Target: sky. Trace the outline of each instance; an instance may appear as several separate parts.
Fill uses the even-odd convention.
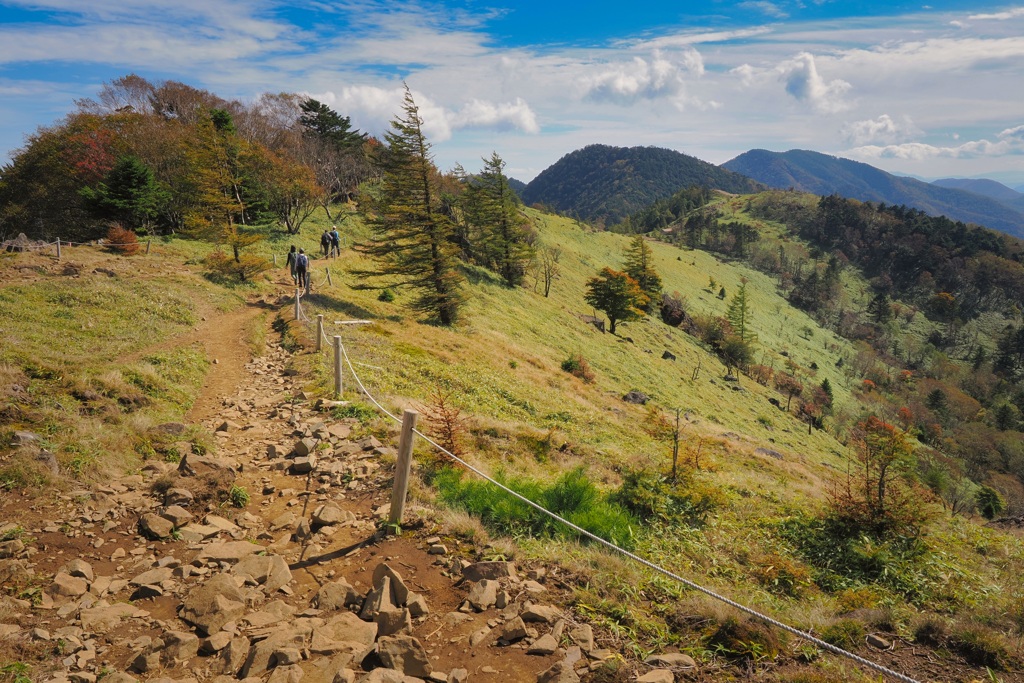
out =
[[[294,92],[312,96],[352,119],[355,128],[380,136],[399,112],[404,82],[419,106],[438,167],[448,170],[457,163],[474,172],[494,150],[504,158],[508,175],[527,182],[567,153],[589,144],[665,146],[719,165],[749,149],[808,149],[869,163],[890,172],[926,178],[989,177],[1016,188],[1024,185],[1024,4],[939,0],[926,4],[902,1],[782,0],[636,2],[533,0],[0,0],[0,163],[7,163],[35,129],[58,122],[82,98],[94,97],[105,83],[134,72],[154,83],[170,79],[249,103],[263,93]]]

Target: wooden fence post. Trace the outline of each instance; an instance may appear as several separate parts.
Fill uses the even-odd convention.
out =
[[[325,268],[327,276],[327,282],[329,286],[333,286],[331,275],[329,268]]]
[[[401,431],[389,517],[389,528],[396,529],[401,525],[408,489],[415,424],[418,412],[410,410],[404,410]]]
[[[341,337],[336,334],[333,338],[335,351],[334,362],[335,396],[335,400],[341,400],[343,390],[342,377],[342,354]]]
[[[62,255],[61,248],[61,242],[59,237],[57,237],[56,240],[56,247],[57,259],[60,260]]]
[[[278,267],[277,256],[275,252],[273,255],[273,265],[275,268]]]
[[[310,294],[311,290],[312,270],[307,267],[306,277],[305,290],[305,294],[308,295]]]
[[[294,314],[295,320],[300,320],[300,304],[301,290],[297,288],[295,291],[295,309]]]
[[[325,335],[324,333],[323,320],[324,317],[323,314],[317,314],[317,329],[316,350],[318,353],[322,351],[322,341]]]
[[[148,239],[147,242],[146,248],[146,252],[145,252],[147,255],[150,254],[151,246],[151,239]]]

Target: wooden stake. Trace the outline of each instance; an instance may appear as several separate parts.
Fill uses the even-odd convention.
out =
[[[317,331],[316,350],[318,353],[322,351],[322,341],[325,335],[324,336],[323,318],[324,318],[323,314],[317,314]]]
[[[151,246],[151,239],[147,240],[146,252],[145,252],[147,255],[150,254]]]
[[[327,276],[327,282],[329,286],[333,286],[331,275],[329,268],[325,268]]]
[[[278,266],[276,253],[274,254],[273,255],[273,264],[275,268]]]
[[[338,334],[333,337],[335,351],[334,362],[335,396],[335,400],[341,400],[343,390],[342,377],[342,353],[341,338]]]
[[[60,260],[61,258],[61,242],[59,236],[56,240],[56,245],[57,259]]]
[[[301,290],[297,288],[295,291],[295,302],[294,319],[299,321],[300,317],[300,306]]]
[[[401,525],[408,489],[415,424],[418,412],[410,410],[404,410],[403,416],[399,446],[389,518],[389,528],[396,529]]]

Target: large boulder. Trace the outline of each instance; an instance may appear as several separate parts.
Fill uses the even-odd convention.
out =
[[[237,576],[251,578],[254,582],[263,586],[266,594],[271,595],[292,580],[292,575],[286,561],[280,555],[250,555],[240,560],[232,569],[232,573]]]
[[[202,584],[192,589],[184,601],[179,615],[182,619],[192,624],[205,636],[215,634],[227,622],[236,620],[245,613],[245,598],[232,577],[224,574],[218,574]]]
[[[431,673],[432,669],[426,652],[418,639],[408,635],[383,636],[378,640],[377,647],[378,656],[382,664],[387,668],[399,671],[406,675],[421,678],[427,678]]]

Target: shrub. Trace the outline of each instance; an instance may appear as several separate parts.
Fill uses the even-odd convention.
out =
[[[848,649],[858,646],[866,636],[866,628],[862,622],[852,619],[840,619],[825,627],[821,632],[821,639],[835,646]]]
[[[721,494],[716,490],[697,485],[692,477],[682,477],[674,484],[667,477],[648,470],[633,470],[625,473],[623,483],[611,497],[612,501],[618,504],[643,521],[684,522],[697,525],[705,521],[708,514],[722,503]]]
[[[588,363],[580,354],[573,354],[561,363],[562,370],[588,383],[594,382],[595,376]]]
[[[708,638],[707,645],[709,649],[730,659],[738,659],[756,661],[777,658],[785,643],[773,627],[746,619],[742,620],[729,616]]]
[[[126,255],[135,255],[141,248],[136,235],[134,232],[125,228],[119,224],[115,223],[110,226],[106,236],[106,241],[109,248],[113,251]]]
[[[998,669],[1005,669],[1011,662],[1012,658],[1003,637],[998,633],[988,628],[980,626],[969,626],[955,630],[949,640],[950,645],[971,664],[977,666],[983,666]]]
[[[272,264],[264,258],[252,254],[242,253],[236,259],[219,249],[210,253],[203,262],[214,279],[236,279],[240,281],[248,281],[260,273],[272,268]]]
[[[387,302],[389,303],[395,301],[396,297],[394,293],[391,289],[386,288],[381,291],[377,299],[382,302]]]
[[[228,500],[234,507],[243,508],[247,506],[250,501],[250,496],[245,488],[237,485],[233,485],[228,492]]]
[[[499,474],[496,480],[531,501],[603,539],[627,548],[633,546],[632,531],[637,521],[623,508],[605,498],[587,476],[581,467],[564,474],[548,487],[527,478],[511,479]],[[434,479],[441,500],[451,506],[463,509],[477,517],[490,529],[510,535],[577,537],[577,533],[527,504],[486,481],[462,481],[462,470],[443,468]]]
[[[368,422],[378,416],[376,409],[372,406],[367,404],[353,401],[343,406],[332,408],[331,414],[334,419],[355,419],[362,423]]]
[[[981,486],[978,490],[975,496],[975,501],[979,512],[985,519],[992,520],[1004,511],[1005,507],[1005,503],[1001,495],[995,490],[988,486]]]

